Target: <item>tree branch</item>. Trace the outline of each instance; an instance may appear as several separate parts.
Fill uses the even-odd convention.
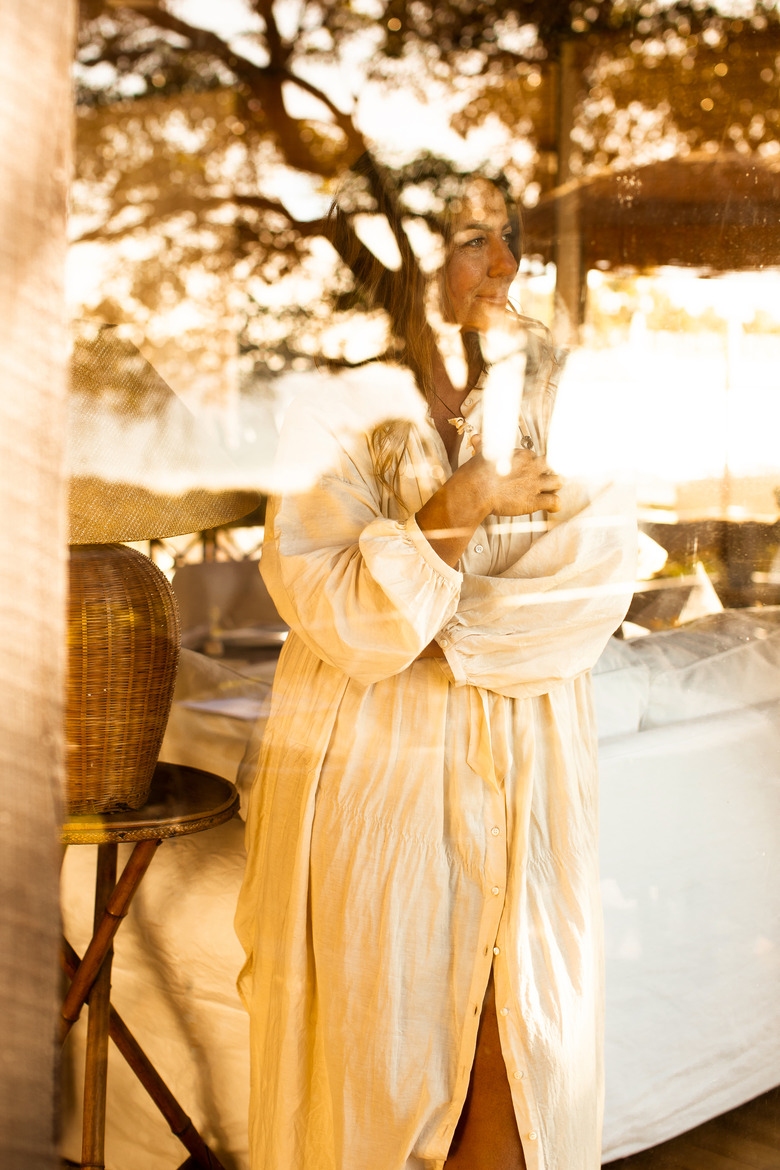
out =
[[[292,44],[283,40],[280,33],[273,9],[273,0],[254,0],[252,7],[263,20],[266,28],[266,40],[271,62],[275,68],[286,68],[292,49]]]
[[[244,84],[258,92],[269,115],[269,122],[284,154],[293,167],[323,174],[322,163],[303,141],[298,131],[300,121],[290,117],[285,109],[280,87],[284,81],[293,83],[321,101],[335,119],[339,129],[345,134],[351,153],[362,152],[365,148],[364,140],[349,116],[340,111],[330,98],[311,82],[297,76],[286,65],[289,55],[273,18],[266,18],[267,46],[270,58],[270,66],[258,66],[236,51],[222,38],[215,33],[190,24],[149,0],[131,0],[123,6],[151,24],[175,33],[190,41],[194,49],[212,54],[224,63]]]
[[[274,213],[285,218],[290,228],[304,238],[312,238],[323,235],[324,223],[320,218],[308,221],[296,220],[281,202],[260,196],[233,194],[226,198],[193,199],[184,203],[178,194],[173,201],[157,201],[148,214],[131,224],[111,228],[109,220],[106,224],[82,233],[71,240],[71,244],[98,241],[109,241],[122,239],[149,228],[154,224],[166,218],[192,211],[198,218],[208,212],[230,206]]]
[[[365,139],[355,126],[350,116],[339,109],[328,96],[312,83],[287,69],[283,69],[278,72],[283,79],[297,86],[323,103],[333,116],[340,129],[344,132],[351,146],[358,149],[361,154],[367,149]]]

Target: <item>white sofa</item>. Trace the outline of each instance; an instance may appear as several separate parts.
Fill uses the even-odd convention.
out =
[[[606,935],[607,1005],[607,1098],[603,1160],[610,1160],[663,1141],[780,1083],[780,849],[780,611],[727,611],[670,631],[610,643],[594,673],[600,732],[603,897]],[[228,1170],[247,1170],[246,1116],[248,1092],[247,1022],[234,987],[241,954],[232,930],[233,911],[243,865],[243,824],[238,819],[205,833],[163,844],[117,937],[112,1001]],[[273,670],[273,658],[245,673],[185,650],[162,757],[237,779],[244,803]],[[109,1070],[106,1164],[109,1170],[166,1170],[183,1163],[185,1154],[118,1055],[112,1052]],[[90,935],[94,848],[69,848],[62,878],[66,933],[79,951]],[[80,1074],[85,1026],[77,1025],[65,1048],[62,1151],[73,1160],[79,1157]]]

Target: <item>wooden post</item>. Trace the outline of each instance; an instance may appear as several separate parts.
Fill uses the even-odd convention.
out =
[[[111,977],[113,950],[111,945],[91,989],[87,1035],[82,1143],[82,1170],[104,1170],[104,1153]],[[109,899],[116,883],[117,843],[98,845],[98,853],[94,916],[94,929],[98,928],[103,919]]]
[[[566,193],[567,186],[572,186],[571,159],[575,104],[582,85],[582,75],[578,64],[575,41],[567,41],[562,44],[558,75],[557,106],[557,130],[558,164],[556,189],[559,193],[555,207],[556,222],[554,248],[556,268],[556,282],[553,332],[556,344],[564,348],[573,348],[578,342],[583,316],[584,294],[583,250],[580,223],[579,195],[575,190]]]
[[[68,373],[67,317],[65,304],[66,210],[73,119],[71,78],[76,6],[73,0],[0,0],[0,515],[0,934],[0,983],[3,989],[2,1056],[0,1063],[0,1166],[5,1170],[52,1170],[59,1165],[55,1149],[56,1023],[59,1004],[57,953],[59,931],[58,838],[63,778],[64,735],[62,730],[67,567],[66,486],[64,451]]]

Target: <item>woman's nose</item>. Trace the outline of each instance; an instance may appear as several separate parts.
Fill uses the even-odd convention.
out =
[[[501,238],[492,242],[489,258],[488,275],[493,276],[514,276],[518,267],[517,262],[505,239]]]

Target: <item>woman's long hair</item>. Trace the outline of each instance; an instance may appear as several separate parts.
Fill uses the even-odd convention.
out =
[[[425,159],[399,174],[399,183],[366,152],[358,159],[343,182],[328,214],[326,235],[355,278],[355,300],[370,308],[382,308],[388,315],[392,339],[390,356],[411,371],[418,387],[430,408],[434,398],[434,364],[437,340],[427,318],[430,295],[438,295],[440,313],[447,322],[455,319],[448,301],[444,276],[452,240],[452,227],[468,185],[476,179],[485,179],[494,185],[504,197],[511,229],[510,248],[519,264],[522,242],[521,215],[506,178],[501,172],[478,171],[463,175],[444,169],[440,163]],[[416,217],[403,207],[403,187],[429,187],[433,208],[421,215],[428,230],[441,240],[444,261],[437,275],[429,276],[423,272],[402,221]],[[381,425],[370,437],[377,474],[392,484],[408,439],[410,424],[399,420]],[[388,269],[359,238],[352,221],[357,214],[384,215],[398,247],[402,263],[397,271]],[[464,335],[468,356],[485,366],[476,332]]]

